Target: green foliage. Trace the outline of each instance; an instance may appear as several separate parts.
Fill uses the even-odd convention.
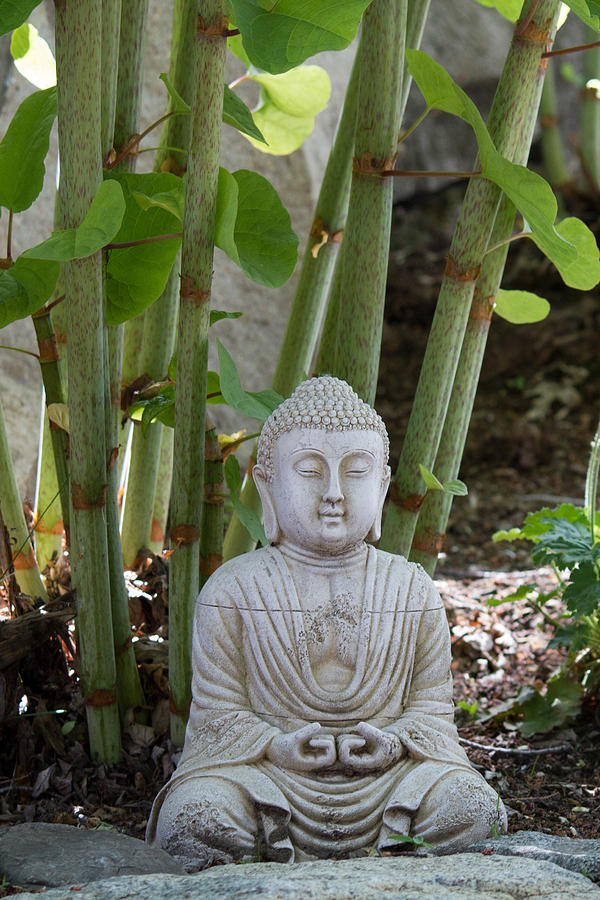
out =
[[[524,167],[511,163],[497,152],[483,120],[475,105],[440,65],[421,51],[407,50],[408,67],[425,98],[428,108],[436,108],[459,116],[473,128],[478,143],[482,174],[502,189],[524,217],[535,238],[537,244],[560,270],[570,267],[577,259],[578,252],[575,246],[560,234],[554,227],[557,211],[557,203],[551,188],[542,177]]]
[[[33,10],[40,4],[41,0],[0,0],[0,35],[4,35],[22,25],[27,19]]]
[[[231,0],[237,26],[240,30],[244,49],[252,63],[262,69],[275,74],[284,72],[305,61],[308,57],[325,50],[339,50],[349,45],[355,35],[363,13],[372,0],[281,0],[274,4],[269,0]]]
[[[268,544],[262,523],[259,517],[249,508],[243,504],[239,498],[242,482],[242,478],[238,461],[231,453],[227,458],[224,468],[225,479],[230,495],[232,505],[241,522],[251,536],[252,540],[259,543],[264,547]]]
[[[179,237],[110,251],[106,269],[107,277],[107,320],[110,325],[116,325],[138,315],[159,297],[164,289],[181,241]],[[146,209],[141,208],[138,195],[142,194],[147,198],[179,190],[181,179],[169,173],[131,174],[110,172],[109,180],[117,181],[122,189],[125,200],[125,214],[120,229],[114,237],[114,242],[121,243],[167,234],[178,234],[180,227],[180,221],[162,205],[149,203]]]
[[[520,733],[527,737],[537,733],[544,733],[562,725],[579,714],[583,697],[583,688],[578,682],[567,676],[559,676],[550,680],[545,690],[539,691],[532,687],[522,688],[517,697],[492,707],[482,721],[512,717],[516,719],[516,726]]]
[[[433,845],[427,842],[422,836],[398,835],[389,835],[390,839],[402,843],[409,844],[415,847],[421,847],[425,849],[432,849]]]
[[[0,205],[16,213],[29,208],[42,189],[45,170],[44,162],[49,146],[49,136],[56,114],[56,87],[51,87],[45,90],[37,91],[26,98],[19,106],[0,144]]]
[[[457,701],[455,705],[458,708],[463,710],[468,713],[469,717],[472,719],[476,719],[479,703],[476,699],[471,705],[465,701]]]
[[[596,0],[564,0],[565,4],[587,25],[591,28],[596,31],[600,30],[600,3]]]
[[[567,286],[581,290],[591,290],[600,280],[600,256],[594,235],[582,221],[572,216],[563,220],[557,225],[556,230],[559,234],[577,248],[577,258],[571,262],[565,264],[559,260],[553,260],[564,282]],[[539,241],[536,235],[532,233],[531,237],[544,253],[543,243]]]
[[[443,493],[459,496],[466,496],[468,493],[468,489],[464,482],[457,479],[450,480],[442,482],[422,464],[419,464],[419,469],[428,490],[442,491]]]
[[[503,16],[512,22],[516,22],[519,17],[523,3],[523,0],[476,0],[483,6],[494,8]]]
[[[26,259],[22,254],[10,269],[0,271],[0,329],[18,319],[25,318],[40,309],[53,293],[58,277],[60,267],[57,262],[32,259]]]
[[[527,324],[537,322],[546,318],[550,310],[550,305],[548,301],[531,292],[518,290],[499,290],[495,302],[494,312],[502,318],[514,324]]]
[[[251,139],[251,143],[264,152],[276,155],[285,155],[294,152],[313,131],[315,116],[327,106],[331,91],[330,79],[325,70],[318,66],[310,65],[297,68],[279,75],[264,73],[252,74],[248,77],[261,85],[261,101],[259,106],[254,112],[254,121],[266,140],[266,146],[262,146],[255,140]]]
[[[15,65],[19,73],[38,88],[45,89],[56,84],[56,67],[54,57],[47,43],[39,34],[38,30],[29,23],[25,23],[13,32],[10,48]]]
[[[258,392],[247,392],[243,390],[235,364],[231,356],[221,342],[217,340],[220,371],[220,389],[226,404],[242,414],[263,422],[284,399],[277,393],[271,389]]]
[[[266,144],[267,142],[261,131],[257,126],[255,119],[246,105],[227,85],[224,85],[224,94],[223,121],[241,132],[251,138],[258,143]]]
[[[167,73],[161,73],[159,77],[164,83],[170,98],[169,111],[179,114],[191,114],[191,108],[187,102],[182,98],[173,85]]]
[[[29,258],[62,261],[85,258],[99,251],[114,238],[121,226],[126,207],[122,189],[117,181],[109,180],[101,184],[81,225],[77,228],[54,232],[52,236],[40,244],[26,251],[23,256]]]

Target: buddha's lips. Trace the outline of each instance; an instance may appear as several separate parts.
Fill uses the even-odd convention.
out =
[[[344,514],[344,510],[334,508],[334,509],[327,508],[319,510],[319,516],[322,518],[326,518],[339,519],[343,518]]]

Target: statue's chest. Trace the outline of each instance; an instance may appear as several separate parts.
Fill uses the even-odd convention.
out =
[[[331,690],[338,690],[346,687],[354,675],[357,656],[364,591],[364,577],[360,571],[339,575],[312,573],[301,578],[294,577],[302,615],[302,628],[299,638],[315,678],[322,687]]]

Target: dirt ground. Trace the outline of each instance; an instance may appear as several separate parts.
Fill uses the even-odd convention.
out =
[[[512,326],[499,319],[493,323],[460,477],[469,485],[469,496],[455,500],[444,553],[435,576],[447,607],[452,636],[456,699],[471,707],[457,710],[458,728],[472,762],[501,794],[509,810],[509,830],[540,830],[566,836],[600,838],[600,703],[592,696],[580,717],[559,730],[524,739],[512,719],[486,720],[487,711],[528,685],[541,685],[561,666],[561,651],[547,648],[550,632],[541,615],[521,601],[491,608],[486,601],[510,595],[520,584],[536,581],[549,589],[554,578],[549,570],[533,571],[528,544],[492,543],[493,532],[519,524],[528,511],[570,499],[582,502],[588,450],[600,414],[598,338],[600,319],[597,290],[590,294],[568,291],[534,248],[524,247],[512,251],[505,286],[535,290],[552,301],[552,312],[545,322],[530,326]],[[57,597],[50,609],[54,618],[45,633],[36,630],[30,649],[12,667],[0,669],[0,827],[26,821],[60,822],[93,828],[112,827],[141,838],[154,795],[171,773],[178,757],[166,736],[168,709],[165,649],[147,637],[165,631],[167,600],[165,562],[155,558],[131,584],[130,610],[140,636],[138,659],[152,712],[145,726],[131,722],[126,731],[122,763],[109,769],[91,764],[86,750],[83,708],[73,676],[66,624],[72,604],[67,570],[54,573]],[[390,268],[389,289],[377,406],[388,425],[396,459],[409,413],[461,188],[397,208]],[[0,593],[0,621],[11,616],[6,596]],[[25,693],[29,706],[17,708]],[[27,612],[26,599],[16,611]]]

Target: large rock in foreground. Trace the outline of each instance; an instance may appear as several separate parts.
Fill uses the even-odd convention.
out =
[[[146,875],[135,877],[114,878],[84,886],[76,892],[77,900],[156,900],[197,900],[204,897],[213,900],[245,900],[256,897],[266,900],[369,900],[381,896],[391,900],[528,900],[600,900],[600,889],[584,876],[566,871],[552,863],[521,858],[505,858],[475,854],[458,854],[446,857],[409,858],[405,857],[310,862],[293,864],[261,863],[218,867],[192,876]],[[67,887],[44,892],[44,900],[73,900],[73,889]],[[38,894],[20,894],[21,900],[33,900]]]

